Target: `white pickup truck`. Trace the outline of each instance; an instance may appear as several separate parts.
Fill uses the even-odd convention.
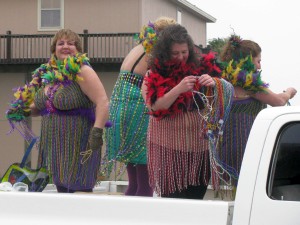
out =
[[[132,225],[136,224],[151,225],[169,224],[176,225],[260,225],[300,225],[300,107],[277,107],[264,109],[256,119],[251,132],[244,157],[235,201],[207,200],[191,200],[150,197],[134,197],[99,194],[83,194],[79,193],[71,194],[16,192],[0,192],[0,217],[1,225],[50,225],[58,224],[66,225],[105,224]]]

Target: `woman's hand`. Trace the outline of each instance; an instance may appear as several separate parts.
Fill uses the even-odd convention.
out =
[[[88,141],[89,149],[80,153],[81,157],[82,155],[81,164],[83,164],[91,157],[93,152],[98,151],[100,152],[100,156],[103,144],[103,128],[93,127],[90,132]]]
[[[290,87],[286,89],[287,90],[283,92],[290,94],[288,95],[290,95],[290,99],[291,99],[296,95],[297,91],[295,88],[291,87]]]
[[[196,83],[198,78],[195,76],[191,75],[186,77],[177,85],[177,86],[178,91],[181,93],[187,92],[188,91],[192,91],[194,87],[195,83]]]
[[[204,74],[198,77],[198,81],[201,86],[212,87],[213,87],[215,86],[215,82],[211,76],[207,74]]]
[[[94,127],[91,130],[89,137],[89,145],[91,149],[91,150],[96,151],[101,151],[101,149],[103,145],[103,137],[102,139],[103,134],[103,130],[102,128]]]

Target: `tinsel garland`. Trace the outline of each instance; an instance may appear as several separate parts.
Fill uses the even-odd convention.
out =
[[[165,63],[163,67],[159,64],[158,59],[155,59],[155,66],[145,78],[146,83],[148,92],[146,101],[151,105],[155,103],[158,98],[163,97],[167,93],[174,87],[179,84],[184,77],[191,75],[200,76],[203,74],[208,74],[214,77],[220,77],[221,73],[221,69],[218,64],[215,57],[215,53],[210,53],[202,56],[199,62],[199,66],[193,63],[185,63],[172,60]],[[154,116],[158,119],[162,119],[166,116],[171,116],[188,110],[193,97],[193,92],[186,92],[180,94],[176,100],[168,109],[162,110],[158,110],[150,112],[149,113]],[[202,85],[197,81],[195,85],[196,91],[199,91]]]
[[[232,60],[228,63],[224,63],[224,68],[225,68],[222,73],[222,78],[223,78],[228,81],[234,86],[242,87],[244,90],[249,91],[255,93],[260,92],[264,92],[268,86],[270,85],[261,80],[261,71],[257,71],[254,64],[253,63],[252,56],[250,55],[244,58],[243,58],[238,61]]]
[[[56,60],[56,56],[52,55],[48,63],[42,65],[33,72],[32,78],[33,78],[31,82],[22,87],[18,87],[14,94],[15,100],[12,101],[10,105],[10,109],[7,111],[6,116],[9,121],[23,121],[26,117],[30,115],[30,105],[32,104],[36,92],[39,88],[48,84],[55,84],[68,85],[72,80],[76,81],[82,79],[79,74],[80,74],[80,69],[82,65],[90,65],[88,59],[85,54],[79,54],[79,53],[74,56],[70,56],[63,61]]]

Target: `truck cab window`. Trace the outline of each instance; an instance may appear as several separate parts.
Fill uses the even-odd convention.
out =
[[[278,135],[276,143],[273,157],[269,174],[269,179],[267,191],[270,198],[275,200],[292,201],[300,201],[300,123],[289,123],[283,127]]]

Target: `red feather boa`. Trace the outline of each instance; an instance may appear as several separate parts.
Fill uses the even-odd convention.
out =
[[[147,91],[146,99],[148,104],[153,105],[159,97],[163,97],[167,93],[174,87],[179,84],[184,77],[191,75],[200,76],[203,74],[208,74],[215,77],[221,77],[221,70],[216,60],[214,53],[210,53],[206,55],[202,55],[200,62],[200,66],[196,66],[195,64],[191,63],[180,63],[172,61],[165,63],[165,68],[161,68],[156,59],[155,64],[155,69],[152,69],[149,73],[145,78],[145,82],[147,87]],[[158,119],[162,119],[166,116],[174,116],[175,114],[185,112],[193,109],[193,93],[189,91],[180,94],[176,100],[168,109],[152,111],[148,113],[154,116]],[[195,85],[194,90],[200,90],[201,85],[197,82]],[[160,71],[164,71],[162,76]]]

